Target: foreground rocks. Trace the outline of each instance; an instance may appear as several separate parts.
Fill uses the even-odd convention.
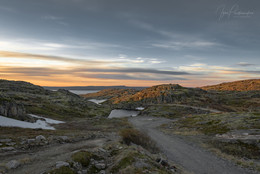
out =
[[[152,154],[140,146],[132,144],[133,145],[128,146],[121,144],[115,143],[106,145],[104,148],[87,149],[83,149],[79,151],[74,152],[71,156],[71,158],[66,161],[59,161],[53,166],[53,170],[44,173],[46,174],[51,173],[58,173],[65,172],[69,173],[86,174],[99,174],[122,173],[136,173],[140,172],[145,173],[181,173],[181,170],[176,168],[176,167],[166,160],[160,157],[158,159],[158,154]]]

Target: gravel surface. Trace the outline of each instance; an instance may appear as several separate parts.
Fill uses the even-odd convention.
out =
[[[163,124],[173,121],[165,118],[159,118],[138,116],[136,117],[132,117],[128,119],[134,126],[140,130],[145,132],[156,142],[158,146],[161,150],[168,158],[170,160],[183,167],[188,171],[192,173],[199,174],[247,174],[252,173],[252,171],[248,171],[236,165],[229,161],[220,158],[215,155],[209,151],[193,143],[186,138],[178,135],[167,135],[157,129],[157,127]]]

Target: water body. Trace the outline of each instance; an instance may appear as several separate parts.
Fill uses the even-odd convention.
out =
[[[93,102],[99,105],[104,102],[108,100],[106,99],[99,99],[101,100],[95,99],[89,99],[91,100],[87,100]]]
[[[99,92],[101,90],[68,90],[71,92],[78,95],[86,94]]]
[[[36,118],[41,118],[34,123],[26,122],[27,121],[22,121],[6,117],[2,116],[0,116],[0,126],[5,127],[18,127],[23,128],[40,129],[38,128],[49,130],[54,130],[56,129],[48,124],[57,124],[64,123],[64,122],[47,118],[42,117],[35,115],[31,115],[33,114],[29,115]]]
[[[139,113],[139,111],[129,110],[115,109],[114,111],[113,109],[108,117],[109,118],[118,118],[129,117],[133,117],[138,115]]]

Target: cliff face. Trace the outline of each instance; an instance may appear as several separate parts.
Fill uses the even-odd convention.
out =
[[[250,80],[244,80],[231,82],[218,84],[218,85],[207,86],[201,87],[201,89],[206,90],[224,91],[247,91],[260,90],[260,79],[252,79]]]
[[[24,105],[20,104],[15,103],[17,102],[5,100],[0,100],[0,115],[20,120],[24,120],[28,121],[33,122],[36,120],[34,119],[29,116],[27,116],[26,111]]]

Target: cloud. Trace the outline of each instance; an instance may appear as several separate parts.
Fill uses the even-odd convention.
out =
[[[180,41],[176,42],[170,41],[171,42],[165,41],[167,42],[162,42],[150,44],[155,47],[169,49],[178,50],[187,48],[194,49],[201,48],[205,48],[215,46],[219,45],[218,44],[213,42],[205,41]]]
[[[91,65],[95,64],[99,64],[112,63],[117,63],[114,61],[98,61],[88,60],[78,59],[63,57],[47,55],[40,55],[36,54],[22,53],[16,52],[4,51],[0,51],[0,57],[13,58],[21,58],[34,59],[43,60],[58,61],[62,61],[71,63],[86,64]]]
[[[169,71],[161,70],[151,69],[135,68],[118,68],[114,69],[79,69],[80,71],[91,72],[108,72],[125,73],[147,73],[156,74],[173,75],[191,75],[191,74],[184,71]]]
[[[250,66],[254,66],[256,64],[252,64],[247,62],[240,62],[238,63],[237,64],[237,65],[245,67]]]
[[[64,22],[64,18],[51,15],[46,15],[42,17],[44,20],[48,20],[56,22],[56,23],[64,26],[68,26],[69,24],[66,22]]]
[[[124,80],[143,80],[154,81],[177,80],[186,80],[188,79],[179,77],[165,76],[152,76],[141,74],[135,73],[134,75],[120,74],[98,74],[82,75],[82,77],[92,78],[99,79],[107,79]]]

